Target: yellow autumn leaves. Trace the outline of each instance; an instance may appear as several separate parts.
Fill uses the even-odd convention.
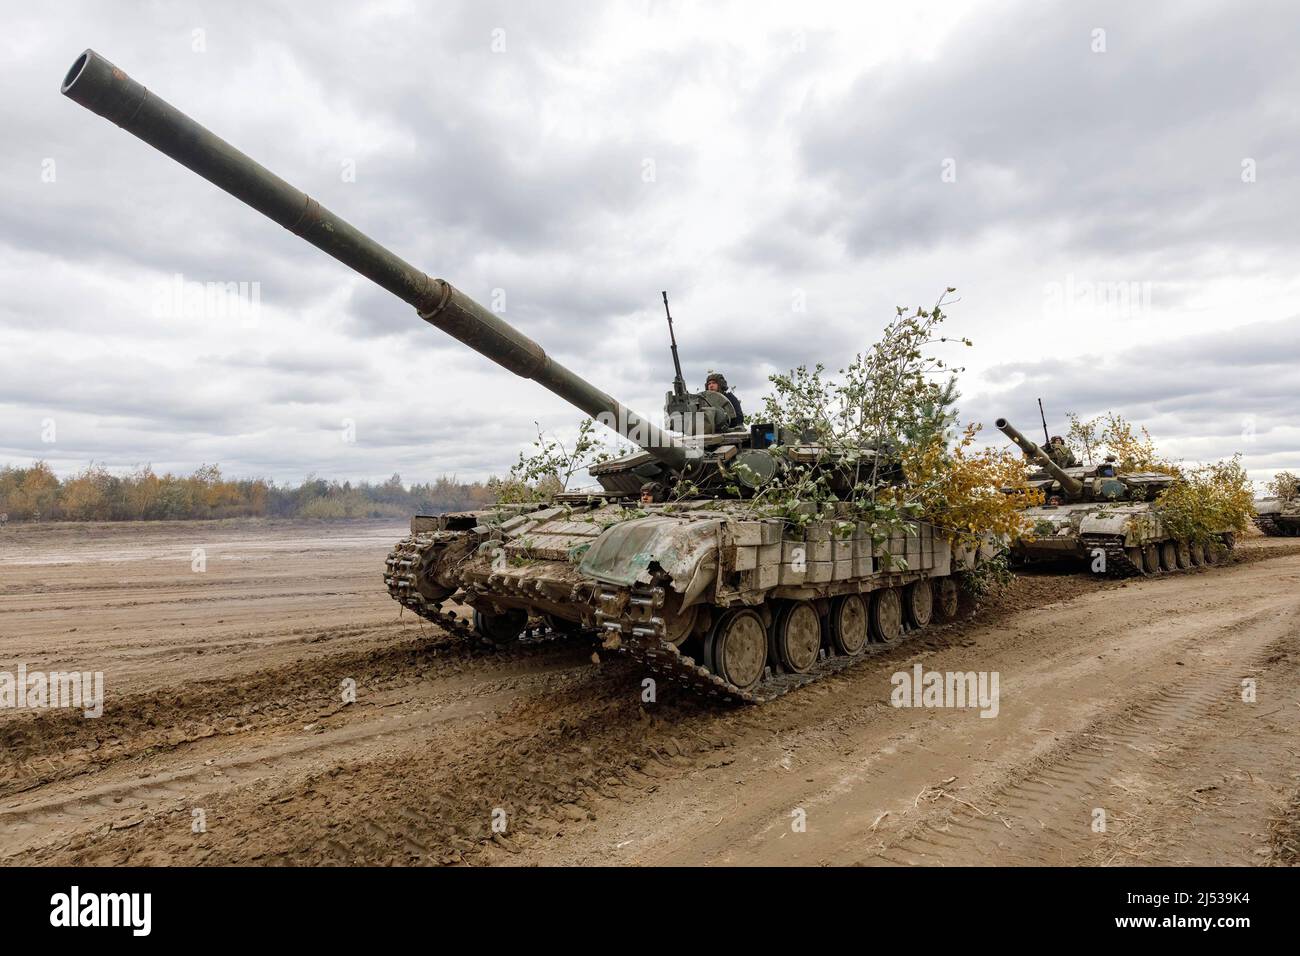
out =
[[[1008,450],[975,447],[980,425],[971,422],[951,445],[939,434],[923,445],[904,447],[901,460],[908,483],[897,491],[904,502],[918,506],[921,517],[967,541],[973,541],[987,534],[1017,537],[1028,532],[1022,509],[1042,502],[1042,494],[1028,484],[1026,463],[1018,454]]]

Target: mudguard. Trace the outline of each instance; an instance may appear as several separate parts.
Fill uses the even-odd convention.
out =
[[[651,581],[650,565],[655,565],[669,576],[673,589],[684,595],[686,604],[697,598],[713,584],[718,565],[719,531],[723,523],[721,519],[683,519],[679,517],[651,516],[618,523],[599,535],[583,555],[579,568],[581,573],[602,582],[626,587]]]

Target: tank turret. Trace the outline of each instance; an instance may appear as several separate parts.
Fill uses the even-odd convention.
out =
[[[1082,481],[1070,475],[1063,469],[1039,446],[1030,440],[1004,418],[998,418],[995,424],[997,428],[1005,434],[1032,459],[1060,483],[1061,487],[1070,498],[1079,498],[1085,493],[1085,486]]]

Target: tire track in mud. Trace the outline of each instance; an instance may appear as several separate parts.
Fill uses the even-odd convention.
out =
[[[402,638],[409,635],[408,618],[354,623],[332,627],[316,626],[240,631],[225,637],[215,637],[200,641],[187,638],[146,646],[122,636],[107,633],[97,640],[83,642],[78,651],[78,661],[91,654],[118,653],[119,659],[148,660],[186,651],[216,654],[242,648],[276,645],[322,643],[341,638],[364,637],[373,632],[377,635]],[[10,653],[16,657],[35,656],[38,648],[12,648]],[[70,659],[49,656],[46,650],[46,659],[55,662]]]
[[[139,665],[173,662],[195,657],[218,658],[243,652],[326,644],[354,639],[372,646],[385,642],[389,646],[409,640],[412,632],[409,618],[403,621],[397,620],[352,624],[336,627],[313,627],[245,632],[202,640],[183,639],[146,646],[112,637],[101,641],[85,641],[75,656],[42,656],[40,670],[84,670],[87,658],[109,654],[114,655],[113,663]],[[16,658],[31,660],[39,655],[17,648],[13,653]],[[39,669],[29,665],[29,670]]]
[[[581,753],[582,741],[609,734],[606,709],[590,709],[588,688],[579,688],[581,719],[569,705],[576,698],[564,684],[587,682],[569,674],[536,694],[541,701],[561,701],[558,718],[532,725],[538,711],[518,702],[483,718],[468,735],[462,727],[428,727],[425,735],[405,735],[401,753],[348,760],[346,753],[331,754],[329,770],[317,766],[306,778],[228,793],[209,803],[209,835],[220,834],[220,842],[207,843],[185,834],[186,814],[162,812],[134,830],[80,835],[54,858],[90,862],[163,860],[201,862],[291,862],[295,864],[363,864],[381,862],[453,862],[485,836],[493,806],[502,804],[511,818],[524,811],[519,803],[550,789],[554,780],[547,772],[551,759],[541,753],[540,742],[562,737],[576,746],[566,754]]]
[[[194,754],[178,768],[159,771],[143,777],[133,771],[123,780],[89,785],[74,793],[34,794],[28,799],[0,806],[0,825],[7,833],[4,857],[16,857],[60,835],[68,837],[79,827],[99,825],[115,830],[137,825],[151,815],[164,810],[186,813],[205,804],[205,798],[225,790],[246,787],[278,777],[303,775],[318,767],[323,751],[335,760],[346,759],[378,741],[404,738],[442,723],[462,723],[484,717],[514,697],[519,687],[512,685],[431,705],[410,700],[395,702],[403,708],[398,714],[360,717],[327,730],[328,718],[321,718],[302,729],[313,734],[277,735],[226,754],[205,758],[204,753]]]
[[[463,697],[489,690],[494,683],[524,686],[550,673],[536,665],[551,660],[565,668],[587,660],[591,650],[578,638],[526,643],[500,650],[485,649],[429,626],[422,637],[385,647],[351,651],[230,678],[181,684],[177,687],[109,699],[101,718],[87,721],[79,711],[46,711],[27,713],[0,722],[0,798],[87,773],[98,773],[120,761],[172,751],[209,738],[235,735],[335,714],[348,707],[341,700],[342,680],[354,679],[364,709],[366,697],[400,687],[454,680],[458,683],[443,693]]]
[[[147,599],[137,598],[92,602],[96,610],[200,605],[221,602],[247,604],[261,601],[306,598],[314,601],[324,598],[352,598],[373,593],[368,588],[359,588],[347,590],[305,589],[282,589],[271,587],[276,579],[259,579],[251,590],[245,581],[213,581],[201,586],[221,593],[193,595],[195,587],[169,582],[155,586],[161,594]],[[142,591],[148,588],[132,582],[128,584],[58,588],[29,588],[8,592],[26,597],[36,595],[52,599],[89,596],[98,592],[113,593]],[[0,615],[41,613],[67,611],[75,612],[85,610],[90,602],[79,601],[62,604],[43,603],[29,607],[8,608],[0,607]],[[176,592],[176,596],[167,596],[168,591]]]
[[[429,726],[424,734],[408,735],[399,754],[370,755],[354,760],[331,754],[333,765],[295,781],[253,785],[221,795],[209,803],[210,840],[192,838],[186,813],[164,811],[132,829],[83,834],[42,856],[52,862],[109,863],[188,862],[317,865],[344,864],[438,864],[484,861],[486,851],[506,855],[523,846],[553,838],[589,814],[589,804],[599,796],[633,795],[654,787],[656,777],[674,767],[689,766],[700,754],[727,747],[727,735],[712,727],[715,711],[693,701],[664,707],[653,716],[640,709],[639,690],[623,660],[579,673],[558,671],[552,680],[475,723],[470,734],[463,725]],[[505,813],[506,833],[492,833],[493,810]]]
[[[1225,673],[1211,660],[1179,685],[1150,687],[1147,699],[1131,702],[1090,722],[1086,728],[1068,736],[996,789],[958,796],[940,787],[917,797],[934,802],[940,809],[887,841],[878,853],[862,861],[868,865],[1063,865],[1127,863],[1152,860],[1123,846],[1124,840],[1138,835],[1145,807],[1160,795],[1139,790],[1145,773],[1153,763],[1166,772],[1198,746],[1200,736],[1213,735],[1229,708],[1242,708],[1242,679],[1257,678],[1283,660],[1285,679],[1293,688],[1297,663],[1280,653],[1295,646],[1295,624],[1283,623],[1278,634]],[[1277,615],[1275,610],[1248,616],[1241,624],[1254,624]],[[1094,830],[1097,810],[1104,812],[1102,832]],[[1196,641],[1183,642],[1185,651]]]

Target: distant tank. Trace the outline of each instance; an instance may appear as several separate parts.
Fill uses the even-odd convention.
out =
[[[1116,576],[1147,575],[1218,563],[1235,545],[1234,534],[1225,530],[1204,541],[1183,541],[1175,539],[1164,526],[1154,501],[1176,480],[1166,473],[1122,471],[1110,461],[1091,467],[1061,467],[1045,451],[1002,418],[995,424],[1039,467],[1030,473],[1028,484],[1043,494],[1044,503],[1024,510],[1029,534],[1013,543],[1012,556],[1023,563],[1074,558],[1086,561],[1093,572]]]
[[[1300,536],[1300,481],[1291,490],[1291,495],[1265,497],[1254,502],[1254,521],[1259,530],[1269,536]]]
[[[707,695],[749,702],[766,700],[840,669],[876,646],[958,613],[958,576],[990,552],[954,545],[931,525],[916,521],[886,537],[851,517],[851,509],[808,510],[809,522],[797,533],[782,519],[755,517],[745,499],[752,489],[791,465],[827,466],[827,451],[760,423],[744,427],[723,393],[687,391],[673,348],[677,377],[664,405],[671,431],[652,424],[548,356],[540,345],[444,281],[419,271],[138,84],[91,50],[71,68],[61,90],[75,101],[106,117],[415,307],[420,317],[517,375],[530,378],[640,447],[640,451],[591,468],[599,492],[561,494],[550,502],[413,518],[411,530],[385,561],[384,580],[394,600],[422,616],[454,627],[446,609],[456,602],[472,607],[475,633],[493,644],[514,641],[533,622],[558,630],[588,630],[667,680]],[[862,461],[879,456],[880,473],[898,479],[899,469],[886,452],[862,449]],[[670,502],[639,500],[647,483],[664,490]]]

